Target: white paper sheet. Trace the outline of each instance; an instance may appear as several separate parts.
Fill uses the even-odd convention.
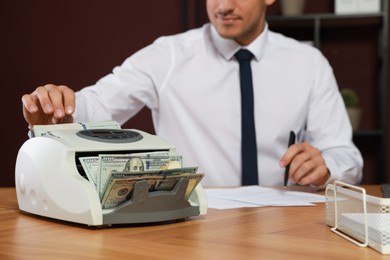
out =
[[[313,206],[313,203],[325,202],[325,196],[308,192],[298,191],[292,191],[287,189],[283,189],[257,186],[242,186],[244,187],[230,188],[206,188],[205,191],[207,196],[209,208],[222,209],[227,209],[247,207],[281,206]]]

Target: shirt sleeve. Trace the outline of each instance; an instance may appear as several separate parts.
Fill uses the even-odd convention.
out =
[[[318,52],[315,63],[315,75],[313,84],[314,86],[310,103],[306,134],[307,136],[307,141],[320,150],[330,173],[330,177],[325,185],[331,183],[335,180],[343,181],[348,183],[357,184],[361,182],[362,178],[363,159],[360,152],[353,142],[352,137],[353,131],[332,69],[330,65],[324,56]]]
[[[141,110],[145,105],[152,110],[158,108],[158,90],[160,82],[164,82],[162,77],[166,74],[167,66],[170,62],[170,51],[168,45],[155,42],[137,52],[125,60],[121,65],[114,68],[112,72],[99,80],[94,85],[84,88],[76,93],[76,110],[74,114],[75,121],[82,122],[112,120],[116,121],[122,125]],[[166,63],[160,61],[165,59]]]

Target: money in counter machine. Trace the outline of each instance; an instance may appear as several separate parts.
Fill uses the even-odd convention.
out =
[[[94,226],[117,224],[148,223],[181,219],[192,216],[204,214],[207,212],[207,200],[201,184],[194,185],[192,192],[188,195],[189,179],[185,178],[178,178],[170,190],[151,190],[150,179],[142,178],[142,174],[135,175],[139,178],[131,187],[131,194],[124,188],[120,192],[128,193],[126,201],[115,207],[105,209],[102,205],[102,198],[95,184],[87,178],[85,171],[80,162],[80,158],[97,156],[100,154],[125,155],[137,153],[166,153],[175,155],[176,151],[175,146],[163,139],[139,130],[121,129],[119,127],[109,128],[105,125],[91,124],[87,130],[85,125],[75,124],[66,124],[59,126],[44,126],[43,130],[37,127],[35,137],[29,139],[22,145],[17,156],[15,172],[15,181],[18,204],[21,211],[56,219]],[[181,168],[163,171],[174,175],[180,173]],[[151,178],[162,178],[154,171]],[[117,177],[123,177],[123,173],[118,172]]]

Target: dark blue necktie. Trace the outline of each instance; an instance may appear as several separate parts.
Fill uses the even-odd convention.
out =
[[[254,101],[253,94],[252,75],[250,63],[253,55],[250,51],[241,48],[235,55],[235,56],[239,63],[240,73],[241,97],[241,105],[242,109],[241,113],[242,117],[242,148],[242,185],[258,185],[257,149],[257,144],[256,140],[254,116]]]

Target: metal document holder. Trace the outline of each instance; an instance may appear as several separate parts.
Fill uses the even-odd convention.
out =
[[[127,130],[107,129],[99,131],[105,135],[110,135],[111,131],[130,132],[138,136],[135,141],[129,142],[124,141],[102,142],[93,137],[93,132],[90,138],[84,138],[79,135],[80,129],[51,130],[46,137],[35,137],[28,140],[20,148],[17,158],[15,172],[15,181],[18,204],[21,211],[56,219],[94,226],[117,224],[125,224],[157,222],[181,219],[207,213],[207,200],[202,186],[198,184],[188,199],[185,198],[185,193],[188,183],[188,179],[179,179],[172,191],[157,191],[149,192],[147,181],[138,181],[134,186],[131,199],[114,209],[102,209],[98,193],[93,183],[81,175],[82,168],[78,161],[77,157],[95,155],[102,153],[107,154],[114,153],[121,154],[138,152],[163,151],[176,152],[175,147],[170,143],[156,136],[137,130]]]
[[[326,197],[326,224],[331,227],[331,230],[349,241],[361,247],[369,246],[383,254],[390,254],[390,199],[380,198],[367,195],[365,189],[360,187],[337,181],[333,184],[327,185],[325,193]]]

